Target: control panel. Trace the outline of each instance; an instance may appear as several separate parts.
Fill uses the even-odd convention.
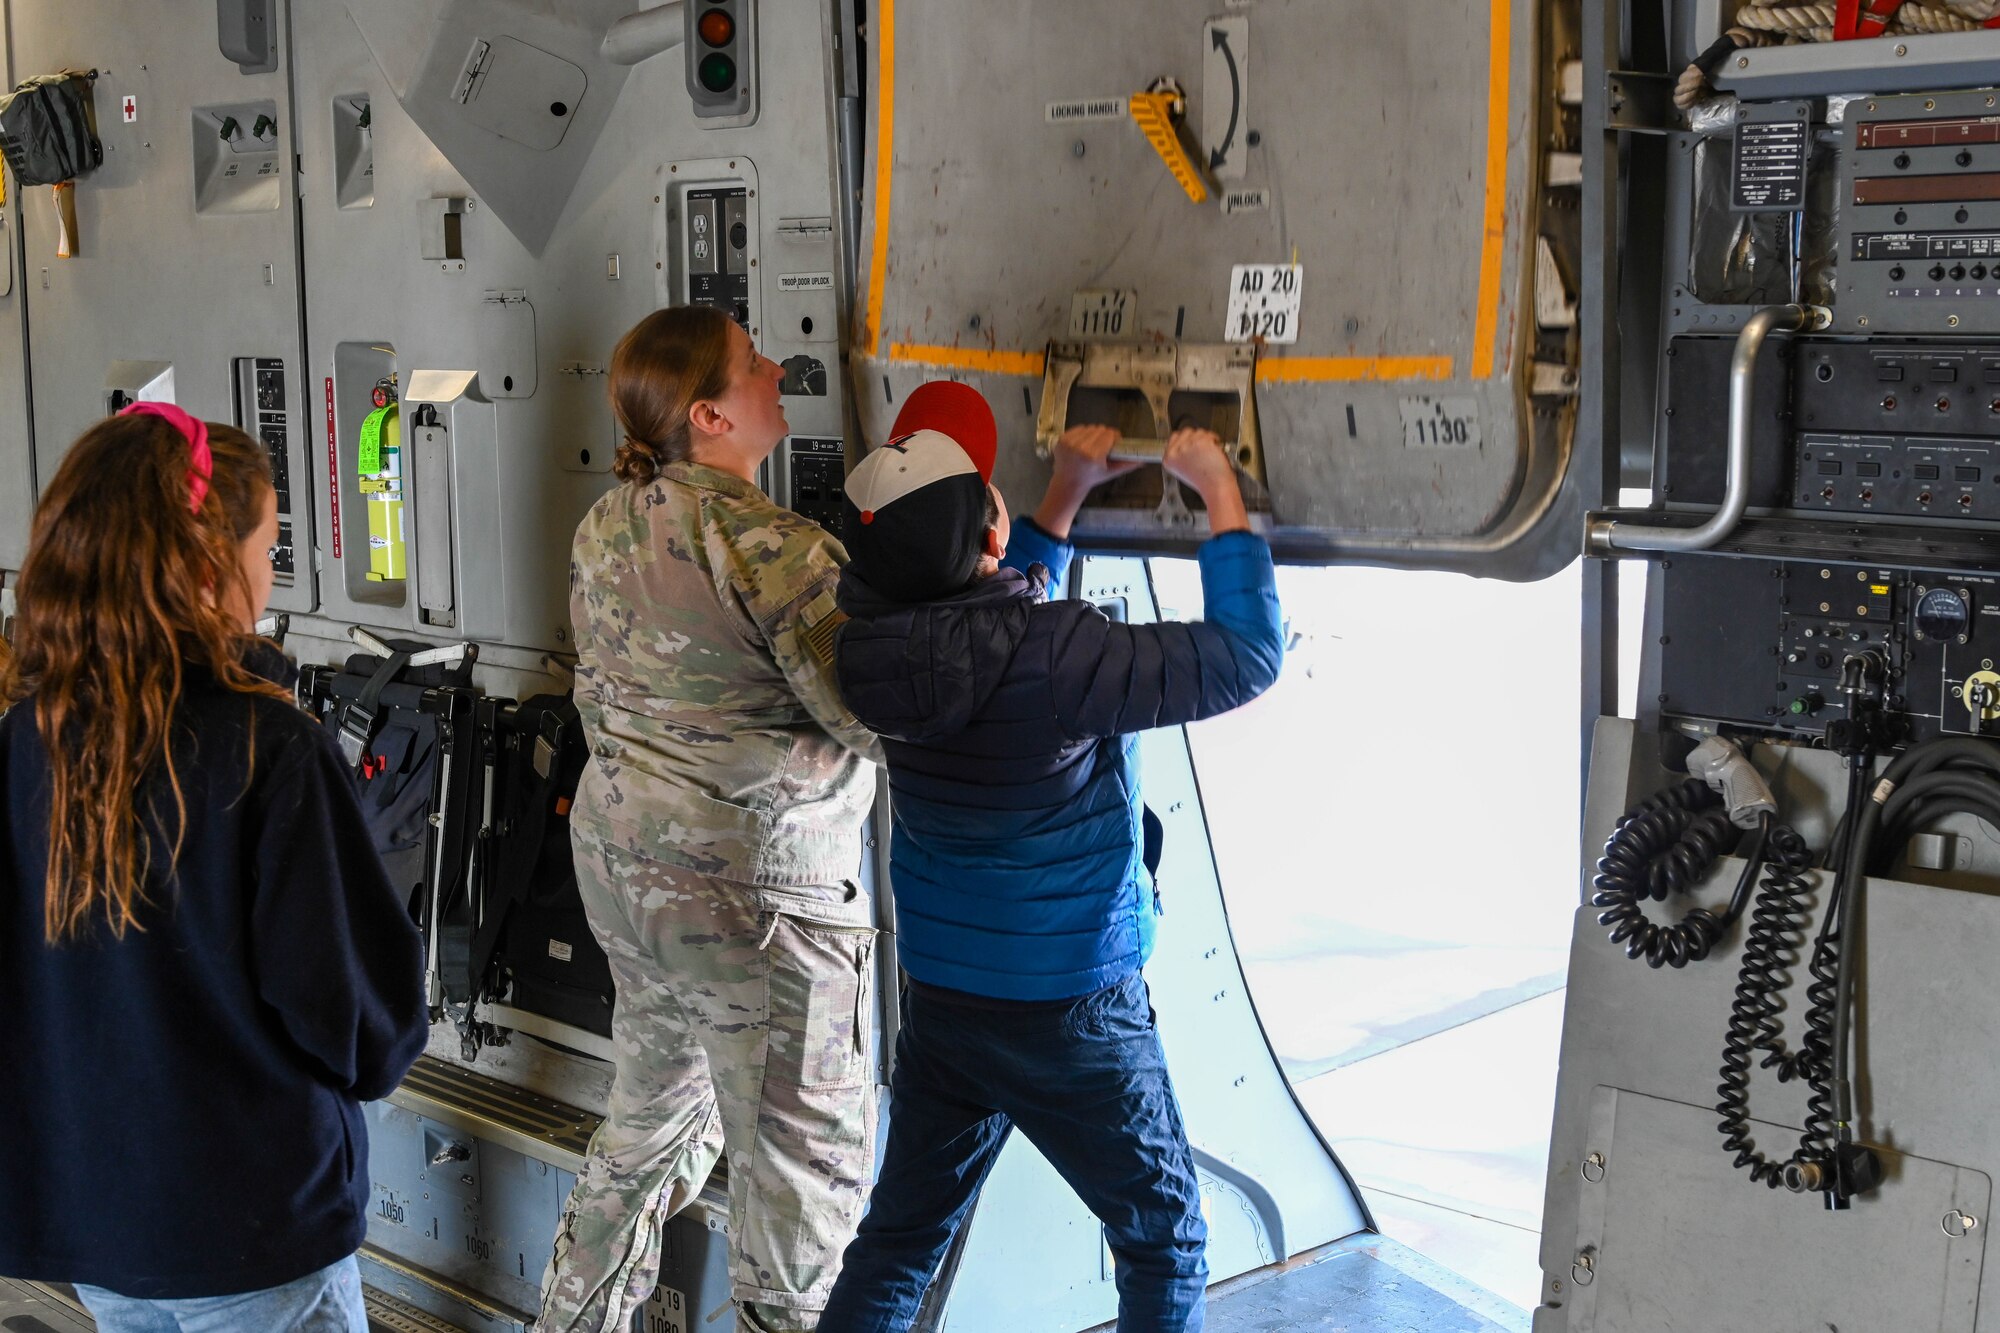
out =
[[[687,280],[686,303],[722,310],[748,331],[751,327],[750,231],[745,187],[692,189],[685,192],[683,214],[685,230],[683,241]]]
[[[1752,432],[1752,507],[1809,515],[1847,514],[1973,526],[2000,524],[2000,345],[1798,339],[1766,347],[1759,364]],[[1679,338],[1669,349],[1663,494],[1674,502],[1709,506],[1720,502],[1731,338]]]
[[[2000,348],[1892,343],[1854,344],[1804,343],[1795,351],[1794,394],[1797,403],[1793,503],[1798,509],[1950,520],[2000,520],[2000,390]]]
[[[1661,715],[1816,736],[1845,717],[1864,680],[1905,740],[2000,733],[2000,582],[1990,571],[2000,568],[2000,342],[1798,337],[1765,346],[1756,367],[1750,434],[1750,496],[1753,518],[1714,553],[1662,558],[1653,577],[1660,634],[1648,644],[1651,706]],[[1732,337],[1682,337],[1669,344],[1660,495],[1668,505],[1706,511],[1720,501]]]
[[[1884,435],[1802,434],[1798,481],[1800,507],[1818,507],[1833,511],[1928,517],[1993,518],[2000,510],[2000,446],[1993,441],[1919,438]]]
[[[277,358],[247,357],[234,359],[233,368],[237,421],[241,429],[258,439],[268,451],[276,496],[279,536],[271,556],[276,584],[291,585],[296,577],[293,495],[290,484],[289,426],[284,362]]]
[[[1751,727],[1817,733],[1848,711],[1843,679],[1863,654],[1872,655],[1887,680],[1887,705],[1913,741],[1944,735],[2000,736],[2000,578],[1961,571],[1884,569],[1876,566],[1796,561],[1698,559],[1671,561],[1662,569],[1662,631],[1657,646],[1664,692],[1656,701],[1663,714],[1724,720]],[[1724,633],[1716,629],[1719,607],[1732,608]]]
[[[845,445],[840,438],[794,436],[789,437],[785,445],[789,476],[789,507],[837,536],[842,534],[844,518]]]
[[[1840,273],[1835,327],[1842,331],[1951,333],[2000,331],[2000,110],[1993,92],[1978,91],[1860,98],[1847,104],[1837,215]]]

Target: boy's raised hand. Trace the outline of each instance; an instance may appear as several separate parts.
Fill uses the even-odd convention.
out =
[[[1121,436],[1115,428],[1098,425],[1080,425],[1067,428],[1057,441],[1053,451],[1054,472],[1043,500],[1033,517],[1037,525],[1059,540],[1066,540],[1075,517],[1091,489],[1142,465],[1136,460],[1114,460],[1109,456]]]
[[[1184,428],[1172,432],[1163,454],[1162,465],[1168,473],[1189,485],[1200,495],[1207,510],[1212,534],[1249,528],[1249,521],[1233,465],[1215,433],[1204,429]]]
[[[1053,453],[1056,475],[1065,476],[1089,489],[1135,469],[1141,465],[1137,460],[1113,460],[1110,456],[1121,435],[1115,428],[1103,425],[1080,425],[1067,428],[1057,441]]]

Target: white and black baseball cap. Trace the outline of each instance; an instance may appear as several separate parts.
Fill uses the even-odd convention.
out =
[[[891,440],[868,455],[846,480],[846,545],[856,574],[878,594],[896,601],[927,601],[950,595],[972,582],[983,545],[987,508],[987,488],[995,459],[997,431],[990,408],[978,391],[959,383],[936,380],[911,393],[898,416]]]

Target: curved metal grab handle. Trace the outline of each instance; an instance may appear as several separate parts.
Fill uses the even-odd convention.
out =
[[[1604,555],[1616,550],[1677,552],[1707,550],[1728,536],[1747,509],[1750,489],[1751,416],[1754,375],[1758,356],[1768,333],[1824,329],[1831,323],[1831,313],[1823,307],[1788,305],[1763,309],[1752,315],[1738,335],[1731,360],[1726,485],[1723,502],[1707,520],[1694,529],[1603,521],[1594,522],[1586,535],[1586,548],[1591,554]]]

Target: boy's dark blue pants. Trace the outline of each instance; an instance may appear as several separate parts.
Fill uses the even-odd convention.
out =
[[[956,1004],[912,990],[904,996],[885,1155],[869,1206],[820,1322],[821,1333],[902,1333],[910,1327],[928,1283],[1013,1127],[1019,1127],[1103,1223],[1116,1263],[1120,1333],[1198,1333],[1203,1324],[1206,1231],[1191,1154],[1141,974],[1058,1007],[1001,1011]]]

